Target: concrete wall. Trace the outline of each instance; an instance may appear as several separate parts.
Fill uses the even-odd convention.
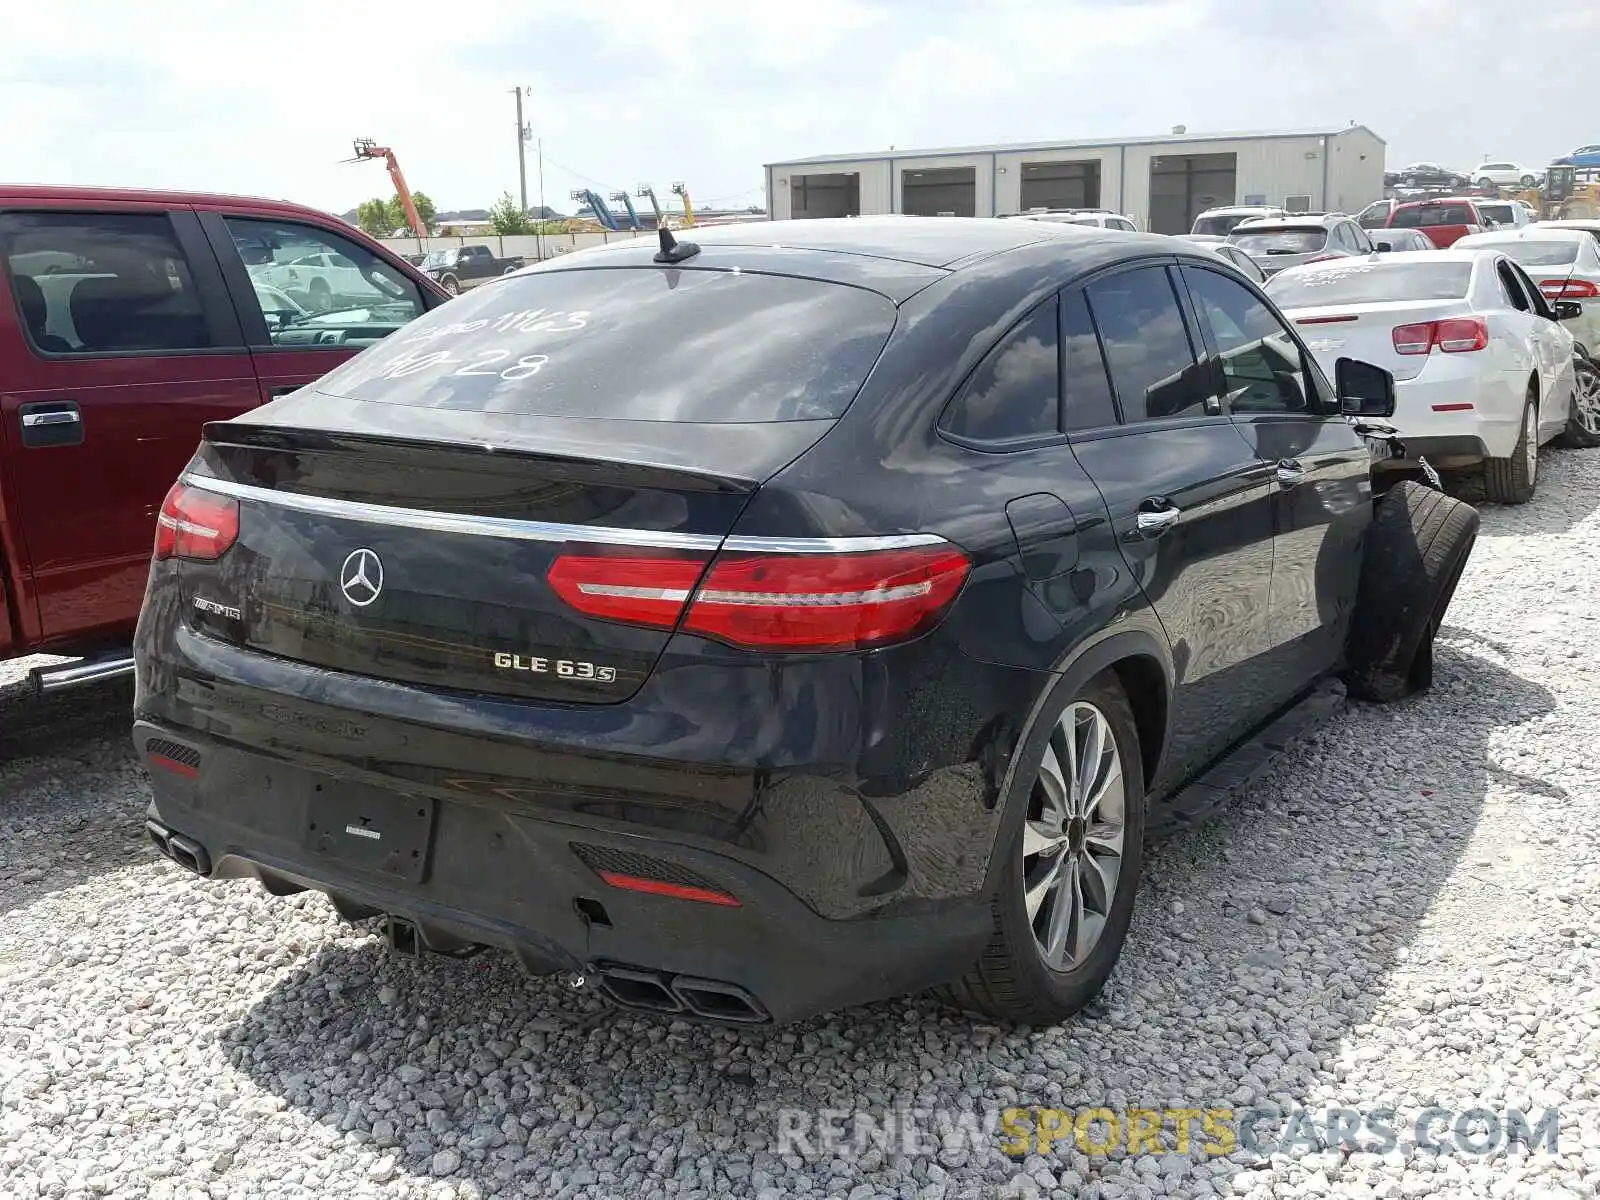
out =
[[[465,245],[486,245],[498,257],[521,255],[530,262],[585,248],[638,237],[655,239],[657,235],[651,230],[636,232],[629,230],[618,232],[583,233],[569,234],[504,236],[407,238],[381,239],[383,244],[398,254],[407,255],[437,249],[447,249]]]

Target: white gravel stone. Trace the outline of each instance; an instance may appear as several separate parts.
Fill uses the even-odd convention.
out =
[[[1600,452],[1546,452],[1536,500],[1518,509],[1485,507],[1482,533],[1439,640],[1432,693],[1393,707],[1352,706],[1297,746],[1202,828],[1153,847],[1128,946],[1104,997],[1062,1028],[1012,1030],[973,1022],[922,998],[871,1005],[783,1030],[720,1030],[609,1012],[552,981],[526,980],[501,959],[409,962],[387,958],[371,928],[343,926],[319,896],[273,899],[246,883],[198,883],[154,855],[141,830],[147,788],[128,743],[126,686],[34,699],[12,686],[32,663],[0,664],[0,1196],[455,1200],[476,1198],[955,1197],[1581,1196],[1600,1190],[1600,482]],[[778,1153],[778,1110],[992,1112],[1011,1104],[1082,1108],[1254,1106],[1271,1132],[1297,1112],[1347,1108],[1560,1108],[1561,1154],[1503,1146],[1487,1157],[1417,1149],[1403,1123],[1399,1144],[1344,1151],[1324,1126],[1307,1145],[1210,1159],[1196,1146],[1090,1158],[1067,1138],[1023,1163],[930,1125],[920,1153],[879,1145],[863,1156]]]

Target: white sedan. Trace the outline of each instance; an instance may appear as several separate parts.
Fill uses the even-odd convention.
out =
[[[1489,499],[1512,505],[1528,501],[1536,489],[1539,447],[1563,436],[1574,443],[1600,445],[1580,419],[1575,403],[1576,357],[1573,338],[1523,270],[1510,258],[1494,251],[1450,250],[1424,254],[1388,254],[1292,267],[1271,278],[1265,290],[1295,324],[1330,379],[1339,358],[1349,357],[1383,366],[1396,377],[1396,424],[1408,451],[1446,469],[1482,466]],[[1580,306],[1562,301],[1567,314]]]
[[[1600,354],[1600,242],[1584,230],[1553,228],[1540,224],[1521,229],[1483,233],[1461,238],[1454,244],[1456,249],[1488,249],[1512,258],[1525,269],[1548,301],[1575,300],[1584,303],[1583,315],[1569,323],[1570,330],[1587,355]]]

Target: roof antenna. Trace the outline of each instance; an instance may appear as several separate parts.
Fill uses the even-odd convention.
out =
[[[658,228],[660,249],[653,257],[654,262],[668,264],[679,263],[701,252],[699,245],[692,242],[678,242],[666,226],[662,223]]]

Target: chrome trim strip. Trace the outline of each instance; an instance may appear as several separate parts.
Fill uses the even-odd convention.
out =
[[[801,554],[852,553],[914,548],[944,544],[946,540],[934,534],[920,533],[897,535],[876,535],[834,538],[799,538],[735,536],[727,538],[722,547],[726,551],[736,552]]]
[[[835,538],[733,537],[641,530],[444,513],[286,492],[186,472],[180,479],[186,485],[214,493],[315,514],[430,531],[553,543],[584,542],[647,548],[791,554],[853,553],[913,548],[943,544],[945,539],[928,533]]]
[[[635,530],[434,512],[281,491],[185,473],[181,482],[202,490],[314,514],[436,532],[496,537],[535,542],[586,542],[650,548],[714,551],[724,542],[722,536]]]

